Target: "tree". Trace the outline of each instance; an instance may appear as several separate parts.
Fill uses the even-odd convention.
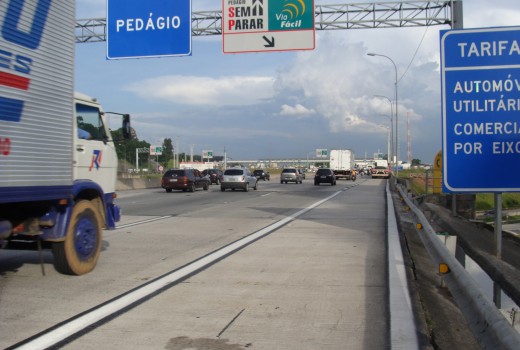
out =
[[[141,141],[137,138],[134,130],[132,130],[130,139],[124,139],[123,136],[122,129],[112,130],[112,136],[115,144],[117,156],[119,160],[123,160],[135,165],[135,157],[137,148],[145,148],[149,149],[150,145],[147,141]],[[148,155],[139,153],[140,162],[144,160],[148,163]]]
[[[169,159],[173,159],[173,146],[172,139],[170,138],[166,138],[163,140],[162,149],[162,154],[160,157],[160,162],[166,166],[164,167],[168,167],[168,161]]]
[[[423,163],[421,161],[420,159],[412,159],[412,161],[411,165],[413,166],[417,166]]]

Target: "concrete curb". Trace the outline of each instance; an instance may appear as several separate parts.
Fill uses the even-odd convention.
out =
[[[389,182],[387,182],[386,192],[387,202],[388,224],[388,238],[389,293],[391,328],[391,349],[419,349],[419,345],[416,330],[412,305],[410,298],[406,272],[406,268],[400,243],[399,234],[393,201],[389,186]]]

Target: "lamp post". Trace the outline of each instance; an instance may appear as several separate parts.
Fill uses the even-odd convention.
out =
[[[390,122],[390,128],[387,126],[384,127],[388,129],[388,158],[389,164],[392,164],[393,159],[392,155],[393,151],[393,119],[391,116],[387,115],[381,115],[384,117],[388,118]]]
[[[389,155],[391,151],[391,128],[385,125],[379,125],[387,129],[387,154]],[[391,159],[390,161],[389,165],[391,163]],[[388,159],[387,160],[388,162]]]
[[[393,117],[393,108],[391,99],[389,97],[381,95],[374,95],[374,97],[383,98],[388,100],[390,104],[391,112],[389,116],[385,115],[384,116],[389,118],[390,119],[390,123],[391,129],[390,128],[391,136],[391,143],[389,155],[389,160],[391,164],[393,160],[394,146],[394,139],[393,141],[394,136]]]
[[[397,67],[394,61],[389,57],[385,55],[374,53],[367,53],[367,55],[372,56],[378,56],[383,57],[389,60],[390,60],[394,67],[395,71],[395,117],[396,115],[395,122],[395,131],[396,143],[395,147],[396,151],[395,150],[396,162],[396,177],[398,174],[398,168],[399,148],[398,127],[398,86]]]
[[[315,151],[310,151],[312,152],[307,152],[307,169],[310,169],[309,155],[311,154],[315,154]]]

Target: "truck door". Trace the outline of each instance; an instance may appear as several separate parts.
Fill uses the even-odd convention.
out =
[[[111,137],[104,124],[100,109],[96,106],[75,102],[76,116],[76,124],[74,158],[75,163],[74,170],[74,179],[89,179],[99,184],[103,189],[105,193],[114,191],[117,172],[117,158]]]

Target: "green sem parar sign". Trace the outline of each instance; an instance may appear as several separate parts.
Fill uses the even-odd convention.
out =
[[[269,30],[290,30],[313,29],[314,23],[313,19],[314,13],[313,0],[293,0],[288,2],[274,1],[269,3]]]

